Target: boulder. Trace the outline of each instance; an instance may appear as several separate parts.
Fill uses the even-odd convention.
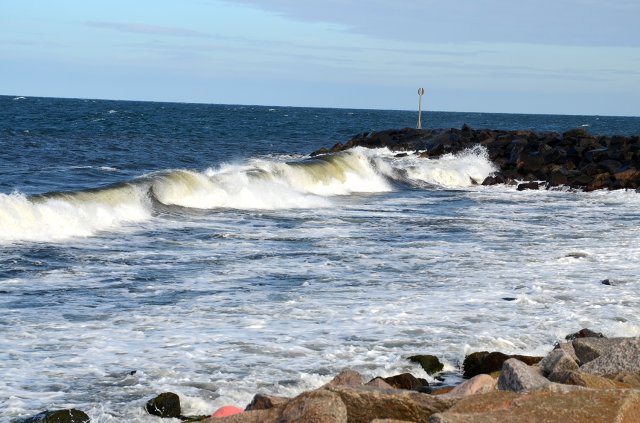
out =
[[[581,363],[587,363],[601,356],[605,352],[620,342],[622,338],[596,338],[591,337],[587,338],[579,338],[572,341],[573,348],[577,356]]]
[[[555,345],[554,349],[560,349],[564,351],[567,355],[579,365],[583,364],[582,363],[578,358],[575,352],[572,342],[560,342]]]
[[[409,373],[401,374],[389,377],[383,378],[383,380],[396,389],[416,390],[425,386],[428,386],[428,382],[424,379],[416,377]]]
[[[539,389],[550,383],[547,379],[542,376],[539,371],[516,359],[509,359],[504,362],[500,376],[498,379],[497,386],[499,390],[505,390],[517,392],[529,391]]]
[[[481,351],[472,353],[466,356],[463,363],[463,374],[465,378],[470,378],[479,374],[490,374],[499,371],[506,360],[511,358],[515,358],[529,365],[537,363],[542,359],[542,357],[538,357],[518,355],[509,355],[499,352],[493,352]]]
[[[497,391],[486,394],[471,396],[463,399],[447,411],[433,415],[427,422],[432,423],[526,423],[537,422],[590,423],[635,422],[640,421],[640,392],[633,390],[583,390],[560,394],[551,392],[536,392],[521,394],[511,392]]]
[[[571,341],[580,338],[605,338],[605,337],[602,333],[596,332],[592,330],[587,328],[583,328],[577,332],[570,334],[565,337],[565,339]]]
[[[288,402],[291,399],[286,397],[273,396],[261,394],[256,394],[253,398],[250,404],[247,405],[245,409],[246,411],[270,409]]]
[[[82,411],[75,409],[60,409],[62,410],[44,411],[34,416],[23,419],[13,420],[16,423],[87,423],[91,421],[88,415]]]
[[[450,390],[448,393],[441,394],[443,398],[459,398],[489,392],[495,390],[497,386],[497,380],[490,376],[485,374],[480,374],[464,382]]]
[[[145,409],[149,414],[167,418],[177,418],[181,416],[180,400],[177,394],[170,392],[165,392],[146,402]]]
[[[550,380],[555,381],[553,375],[559,373],[578,370],[578,364],[571,355],[562,349],[558,348],[551,351],[545,358],[540,361],[539,365],[542,371],[542,374]]]
[[[580,369],[583,372],[602,376],[619,372],[624,371],[632,373],[640,373],[640,337],[632,338],[617,338],[607,339],[612,342],[603,350],[601,350],[599,356],[583,364]],[[574,340],[574,349],[576,342],[588,340],[594,340],[597,338],[585,338],[584,340]]]
[[[430,375],[440,372],[444,367],[437,357],[433,355],[415,355],[408,358],[412,362],[419,363],[426,373]]]
[[[365,386],[369,386],[370,387],[380,389],[396,389],[380,377],[376,377],[365,384]]]
[[[336,394],[324,389],[305,392],[292,399],[286,403],[270,409],[246,411],[242,413],[220,418],[213,418],[203,421],[207,423],[296,423],[300,422],[321,423],[347,423],[347,412],[344,404]]]
[[[540,186],[539,182],[535,181],[528,181],[530,182],[519,183],[517,187],[517,191],[530,190],[538,190]]]
[[[567,371],[565,372],[560,372],[554,373],[555,377],[554,381],[562,384],[580,386],[591,389],[612,389],[633,388],[632,385],[607,378],[578,371]]]
[[[360,373],[352,369],[344,369],[336,376],[332,380],[325,385],[328,386],[362,386],[364,382],[362,377]]]
[[[365,387],[338,387],[325,388],[337,394],[346,406],[349,423],[368,423],[375,419],[392,419],[419,422],[425,422],[432,414],[446,410],[456,402],[450,399],[443,399],[438,396],[403,390],[383,391]]]

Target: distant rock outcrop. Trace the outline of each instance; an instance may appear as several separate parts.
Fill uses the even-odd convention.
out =
[[[323,148],[310,155],[315,155],[341,151],[359,146],[369,148],[387,148],[402,155],[416,154],[424,158],[436,158],[448,153],[456,153],[477,145],[485,147],[491,160],[499,167],[500,171],[484,180],[484,185],[500,184],[515,180],[531,182],[542,181],[542,188],[564,186],[589,191],[601,189],[640,189],[640,136],[593,136],[580,127],[561,134],[554,132],[535,132],[528,130],[513,131],[482,129],[475,130],[466,125],[460,129],[442,129],[434,130],[405,128],[359,134],[344,144],[338,143],[329,149]],[[537,184],[519,185],[519,190],[539,188]]]

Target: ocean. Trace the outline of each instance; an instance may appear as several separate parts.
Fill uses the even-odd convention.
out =
[[[345,367],[355,368],[367,378],[408,372],[435,381],[406,358],[417,353],[436,354],[455,373],[466,353],[483,350],[542,355],[566,334],[586,326],[610,336],[640,336],[640,195],[634,191],[575,192],[567,189],[517,192],[514,186],[474,186],[496,169],[480,148],[434,160],[398,156],[387,150],[358,149],[311,158],[308,153],[369,131],[416,126],[417,112],[397,111],[189,104],[0,96],[0,423],[48,409],[76,407],[88,413],[94,422],[155,422],[142,408],[148,399],[168,390],[180,395],[184,414],[209,414],[221,405],[245,406],[256,393],[291,396],[326,382]],[[423,128],[462,127],[559,131],[582,126],[593,134],[640,135],[640,117],[625,117],[423,112]]]

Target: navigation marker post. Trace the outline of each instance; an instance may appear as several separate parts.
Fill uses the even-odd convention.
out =
[[[417,129],[422,129],[421,126],[421,121],[422,101],[422,97],[424,94],[424,87],[423,89],[422,87],[418,89],[419,99],[419,111],[418,116]]]

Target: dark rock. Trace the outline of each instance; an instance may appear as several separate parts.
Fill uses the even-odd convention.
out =
[[[596,332],[592,330],[587,328],[583,328],[577,332],[570,334],[565,337],[565,339],[571,341],[575,339],[584,338],[605,338],[605,337],[602,333]]]
[[[408,359],[413,362],[420,364],[427,374],[431,375],[439,372],[443,370],[443,365],[436,356],[432,355],[415,355],[408,358]]]
[[[15,423],[86,423],[90,422],[89,416],[85,413],[76,409],[62,409],[64,410],[44,411],[34,416],[23,419],[14,420]]]
[[[172,418],[178,418],[181,414],[179,398],[177,394],[171,392],[167,392],[161,394],[147,402],[144,409],[150,414],[161,417]]]
[[[611,281],[609,279],[605,279],[601,281],[601,284],[610,286],[611,285],[612,285]]]
[[[424,386],[428,386],[428,382],[424,379],[415,377],[409,373],[401,374],[389,377],[383,378],[383,380],[396,389],[415,390],[419,388]]]
[[[527,182],[518,184],[517,189],[518,191],[529,190],[538,190],[539,188],[539,183],[535,181],[529,181],[531,182]]]
[[[463,363],[463,374],[465,378],[470,378],[479,374],[490,374],[501,370],[504,362],[511,358],[515,358],[529,365],[537,364],[543,357],[539,357],[516,355],[509,355],[499,352],[492,352],[482,351],[472,353],[466,356]]]

